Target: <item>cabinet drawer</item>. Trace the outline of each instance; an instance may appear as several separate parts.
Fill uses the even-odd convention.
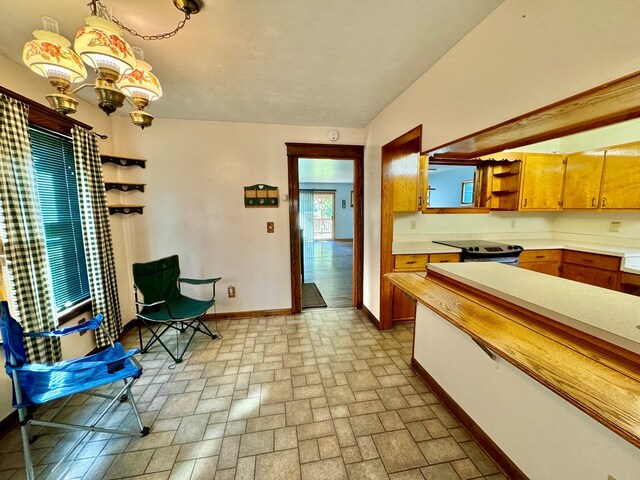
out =
[[[427,264],[429,255],[425,254],[414,254],[410,255],[395,255],[394,270],[397,271],[422,271],[426,270],[426,264]]]
[[[429,263],[455,263],[460,261],[460,254],[430,254],[429,257]]]
[[[561,277],[592,285],[610,289],[616,289],[617,285],[617,272],[571,264],[564,264]]]
[[[621,275],[621,279],[620,283],[623,284],[627,285],[640,286],[640,275],[628,273],[626,272],[622,272]]]
[[[519,259],[519,263],[538,262],[560,262],[562,258],[562,251],[557,249],[549,249],[545,250],[526,250],[521,253]]]
[[[619,270],[620,264],[620,258],[611,256],[602,255],[566,250],[563,259],[564,263],[569,263],[609,270]]]
[[[560,262],[555,262],[541,261],[539,262],[519,262],[519,267],[525,269],[555,276],[560,276]]]

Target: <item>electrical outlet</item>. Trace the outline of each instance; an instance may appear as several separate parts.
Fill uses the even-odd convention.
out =
[[[510,227],[511,229],[515,229],[516,227],[516,219],[512,219],[510,222]]]
[[[267,221],[267,233],[274,233],[274,229],[275,229],[273,221],[269,221],[268,223]]]
[[[618,221],[614,221],[610,223],[609,230],[611,232],[617,233],[620,232],[621,224],[622,223]]]
[[[416,228],[416,222],[415,220],[411,220],[410,224],[410,228],[413,230],[417,229]]]
[[[235,298],[236,296],[236,290],[234,285],[229,285],[227,290],[228,292],[228,298]]]

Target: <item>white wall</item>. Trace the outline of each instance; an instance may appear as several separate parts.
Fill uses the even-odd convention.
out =
[[[640,3],[623,0],[507,0],[493,12],[372,121],[366,129],[365,168],[365,241],[364,304],[374,315],[379,316],[380,260],[380,147],[419,124],[423,124],[423,150],[427,150],[508,119],[583,91],[640,69],[640,57],[637,53],[640,42],[640,31],[637,27],[637,19],[640,15]],[[510,218],[492,217],[492,226],[497,232],[510,229]],[[426,215],[416,218],[429,223]]]
[[[132,125],[128,119],[117,117],[113,119],[114,143],[116,154],[147,159],[147,169],[119,169],[119,178],[148,184],[144,193],[130,193],[132,200],[146,205],[143,215],[118,216],[112,223],[121,223],[126,235],[118,250],[125,253],[121,259],[129,268],[119,278],[122,294],[121,302],[125,318],[133,318],[130,265],[135,262],[144,262],[175,253],[180,255],[183,275],[194,277],[223,276],[216,293],[218,312],[241,312],[290,308],[289,205],[281,196],[288,193],[287,160],[285,142],[325,143],[327,128],[278,125],[213,122],[157,119],[152,127],[143,131]],[[258,183],[279,186],[281,200],[279,208],[244,208],[243,187]],[[363,129],[340,129],[340,143],[361,145],[364,140]],[[235,285],[237,297],[229,300],[225,292],[229,284]],[[275,234],[268,234],[265,227],[268,221],[275,221]]]
[[[353,190],[353,184],[337,183],[300,183],[300,189],[331,190],[335,190],[335,226],[334,239],[353,239],[353,208],[351,205],[351,193]],[[343,200],[346,208],[341,208]]]
[[[463,332],[423,305],[418,303],[415,331],[415,359],[528,477],[532,480],[605,480],[609,474],[619,480],[637,480],[640,469],[640,456],[637,448],[536,381],[501,358],[493,361]]]

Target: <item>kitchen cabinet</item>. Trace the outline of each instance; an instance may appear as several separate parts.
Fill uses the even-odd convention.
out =
[[[521,161],[512,161],[510,162],[502,162],[491,165],[487,181],[488,185],[487,191],[488,197],[487,206],[492,210],[501,210],[514,211],[518,209],[518,205],[520,185]]]
[[[594,151],[584,152],[567,155],[564,185],[563,201],[562,205],[563,209],[597,209],[600,204],[600,188],[604,165],[605,153],[602,149],[601,151]]]
[[[640,208],[640,143],[635,143],[605,150],[605,156],[604,171],[602,179],[601,197],[600,208],[607,209],[623,209]]]
[[[519,267],[530,270],[555,276],[559,276],[562,259],[562,250],[554,249],[547,249],[545,250],[526,250],[522,252],[519,258]]]
[[[559,210],[560,208],[564,174],[564,156],[557,154],[526,154],[524,160],[521,185],[520,202],[520,210]]]
[[[620,264],[620,258],[612,256],[566,250],[563,255],[563,262],[561,272],[561,277],[605,288],[614,290],[618,288],[618,280]]]
[[[422,156],[416,153],[412,153],[393,158],[390,172],[393,188],[393,212],[409,212],[422,211],[425,202],[426,184],[426,174],[428,169],[426,156]]]
[[[621,272],[620,279],[620,290],[625,293],[631,294],[636,296],[640,296],[640,275],[630,273],[626,272]]]
[[[394,256],[394,272],[425,272],[427,263],[435,263],[460,262],[460,255],[456,253],[440,253],[438,254],[406,254]],[[392,309],[392,321],[396,322],[403,321],[411,321],[415,319],[415,303],[398,288],[394,284],[393,288]]]

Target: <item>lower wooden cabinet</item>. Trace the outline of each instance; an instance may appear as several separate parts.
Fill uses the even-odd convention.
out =
[[[460,262],[460,254],[442,253],[444,254],[416,254],[394,255],[394,272],[425,272],[427,263],[435,263]],[[411,321],[415,319],[415,303],[398,288],[393,285],[392,308],[392,322],[407,321]]]
[[[617,290],[619,285],[618,281],[620,264],[620,258],[612,256],[580,252],[568,250],[564,252],[561,276],[564,278],[581,282],[613,290]]]
[[[640,275],[628,273],[629,272],[622,272],[620,276],[620,289],[622,292],[638,296],[640,296]]]
[[[519,267],[530,270],[555,276],[559,276],[562,259],[562,250],[547,250],[527,250],[522,252],[519,258]]]

